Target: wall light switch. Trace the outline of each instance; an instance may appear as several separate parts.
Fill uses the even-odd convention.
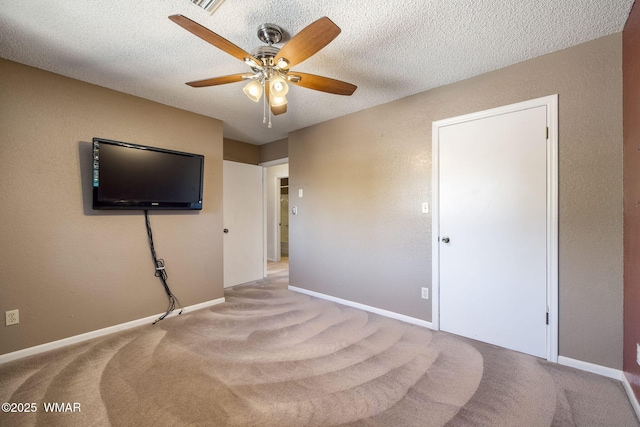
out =
[[[429,299],[429,288],[423,287],[421,289],[421,297],[424,299]]]
[[[422,213],[429,213],[429,203],[425,202],[426,203],[422,203]]]
[[[640,365],[640,344],[637,343],[637,364]]]
[[[301,198],[303,197],[303,189],[299,189],[298,192],[298,197]]]

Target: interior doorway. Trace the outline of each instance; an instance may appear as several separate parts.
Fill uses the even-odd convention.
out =
[[[279,255],[280,261],[288,260],[289,252],[289,218],[288,214],[289,210],[289,177],[278,178],[280,192],[279,193],[279,207],[280,211],[278,216],[279,220],[278,226],[280,230],[279,232],[280,244],[278,245],[280,249],[280,253]]]
[[[277,161],[263,164],[263,177],[264,189],[265,211],[266,215],[264,216],[265,226],[265,276],[268,262],[280,262],[283,256],[283,250],[288,258],[289,250],[289,207],[288,209],[289,168],[288,159],[282,159]]]

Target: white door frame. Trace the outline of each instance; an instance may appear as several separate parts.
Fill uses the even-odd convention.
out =
[[[276,187],[276,193],[277,199],[275,205],[275,218],[276,240],[276,261],[280,262],[282,259],[282,233],[283,229],[282,216],[282,200],[281,202],[282,194],[281,195],[282,187],[282,179],[288,179],[288,174],[285,176],[279,176],[279,175],[275,177]]]
[[[268,196],[268,189],[270,185],[277,186],[278,180],[288,176],[276,176],[272,182],[268,182],[267,175],[267,169],[270,167],[289,163],[289,157],[275,160],[261,163],[258,165],[263,167],[263,188],[264,210],[263,208],[264,216],[264,237],[263,235],[264,243],[264,277],[267,277],[267,256],[268,252],[267,241],[267,229],[271,226],[279,231],[278,226],[280,211],[280,203],[275,203],[274,224],[268,224],[268,214],[267,216],[268,206],[267,202]],[[277,246],[276,250],[278,261],[280,261],[280,233],[276,232],[274,234]],[[279,187],[275,190],[279,195]]]
[[[439,131],[441,127],[542,106],[546,106],[547,120],[549,131],[547,142],[547,290],[547,306],[549,321],[547,328],[547,360],[557,363],[558,357],[558,94],[548,96],[479,112],[432,122],[432,204],[433,208],[432,219],[432,324],[434,329],[440,330],[440,286],[439,227],[440,223],[439,208]]]

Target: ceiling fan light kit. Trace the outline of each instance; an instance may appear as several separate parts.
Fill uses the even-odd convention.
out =
[[[271,76],[269,80],[270,84],[270,88],[272,95],[279,97],[284,97],[288,92],[288,86],[283,78],[276,74]]]
[[[247,84],[243,89],[244,92],[249,98],[255,102],[259,101],[262,95],[263,91],[263,86],[257,80],[253,80]]]
[[[271,94],[270,99],[270,105],[273,106],[281,106],[286,105],[287,102],[286,97],[282,96],[277,96],[273,94]]]
[[[267,103],[269,112],[268,128],[272,127],[271,116],[285,113],[287,105],[286,95],[289,89],[287,82],[303,87],[328,93],[350,96],[356,89],[356,85],[345,82],[312,74],[296,72],[289,69],[312,56],[333,40],[340,33],[340,29],[327,17],[321,18],[306,27],[291,39],[280,49],[272,45],[282,40],[283,30],[275,24],[263,24],[258,27],[258,38],[268,45],[258,47],[250,54],[212,31],[181,15],[173,15],[168,18],[188,31],[247,64],[254,74],[241,73],[186,83],[193,87],[206,87],[246,80],[251,80],[242,90],[253,102],[258,102],[263,94],[263,122],[267,123]],[[207,0],[191,0],[195,3],[205,3]]]

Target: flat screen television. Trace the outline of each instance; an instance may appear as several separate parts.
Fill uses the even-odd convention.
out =
[[[204,156],[201,155],[97,138],[93,138],[93,209],[157,210],[202,210],[204,162]]]

